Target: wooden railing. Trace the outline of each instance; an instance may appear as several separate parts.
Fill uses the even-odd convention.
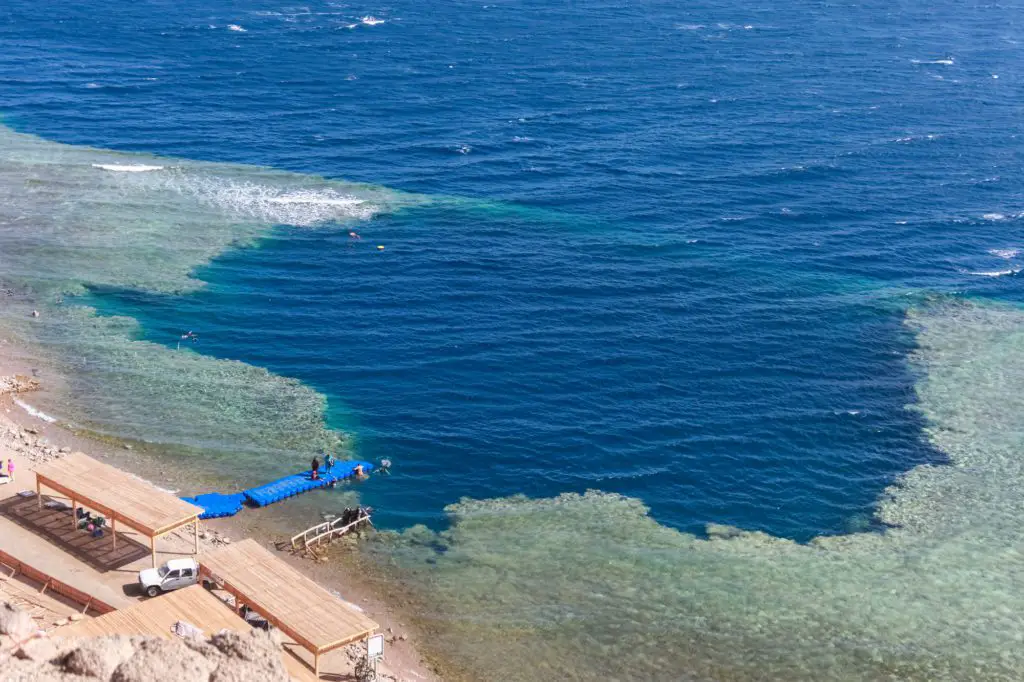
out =
[[[358,526],[365,523],[372,525],[369,514],[363,509],[359,508],[357,518],[346,523],[343,516],[315,525],[291,538],[291,545],[293,549],[297,550],[320,545],[324,540],[328,542],[348,532]]]
[[[24,563],[12,556],[0,550],[0,563],[9,568],[12,572],[9,577],[20,575],[42,584],[41,593],[45,593],[47,590],[55,592],[67,598],[84,606],[83,613],[91,609],[96,612],[102,614],[117,610],[113,606]]]

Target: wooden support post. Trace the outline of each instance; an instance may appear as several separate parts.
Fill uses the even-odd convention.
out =
[[[320,653],[318,651],[314,653],[314,673],[316,678],[318,679],[320,678],[319,667]]]
[[[90,607],[93,600],[93,598],[89,597],[81,613],[85,615],[88,611]]]
[[[116,536],[116,517],[112,515],[111,518],[111,525],[112,547],[115,552],[117,547]]]
[[[198,555],[199,551],[199,531],[200,533],[199,525],[199,521],[197,517],[194,526],[194,554]]]
[[[71,509],[72,529],[76,531],[78,523],[77,514],[77,507],[75,499],[72,496],[71,501]]]
[[[36,479],[36,484],[37,502],[38,510],[41,511],[42,509],[41,486],[41,484],[38,477]]]
[[[40,594],[44,594],[49,587],[50,585],[50,579],[48,578],[43,585],[40,591]]]
[[[157,567],[156,559],[155,544],[155,536],[150,536],[150,543],[152,562],[152,567],[155,568]]]

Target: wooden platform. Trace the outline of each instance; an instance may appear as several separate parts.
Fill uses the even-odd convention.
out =
[[[79,502],[94,510],[112,516],[148,536],[157,536],[195,521],[203,510],[182,500],[172,494],[161,490],[143,480],[77,451],[57,461],[38,467],[35,472],[37,479],[45,486],[65,495],[72,496]]]
[[[321,654],[367,637],[379,628],[378,624],[302,574],[253,540],[249,539],[199,557],[201,574],[209,576],[240,602],[250,607],[313,654],[316,662]]]
[[[70,498],[72,513],[70,520],[73,529],[78,526],[74,512],[78,505],[101,514],[109,520],[112,547],[116,549],[118,523],[125,525],[148,537],[153,566],[156,566],[155,540],[162,535],[187,525],[194,524],[194,552],[198,553],[199,516],[203,509],[181,500],[143,480],[79,452],[75,452],[60,460],[40,466],[35,470],[38,505],[42,509],[43,500],[42,491],[44,487]]]
[[[251,630],[251,626],[233,612],[232,608],[215,595],[198,585],[194,585],[143,601],[131,606],[94,618],[80,621],[57,630],[53,635],[64,637],[95,637],[119,634],[130,635],[148,635],[171,639],[177,637],[170,630],[177,621],[185,621],[200,629],[209,637],[224,629],[245,633]],[[282,651],[282,660],[291,678],[306,682],[316,679],[307,666],[289,653]]]

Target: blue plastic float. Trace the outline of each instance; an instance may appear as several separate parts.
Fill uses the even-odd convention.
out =
[[[232,516],[242,509],[245,498],[243,493],[230,494],[216,493],[209,493],[190,497],[184,497],[180,499],[205,509],[198,518],[207,519]]]
[[[202,494],[192,497],[182,497],[183,500],[204,509],[198,518],[205,519],[232,516],[242,509],[245,502],[258,507],[265,506],[314,489],[322,488],[354,476],[356,467],[361,466],[364,473],[370,473],[374,467],[372,463],[361,461],[338,462],[328,471],[326,467],[320,467],[318,479],[313,479],[310,471],[294,474],[236,494],[213,493]]]

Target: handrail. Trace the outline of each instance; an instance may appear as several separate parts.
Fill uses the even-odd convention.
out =
[[[319,545],[322,539],[344,534],[359,524],[366,522],[371,523],[369,514],[363,509],[359,508],[357,519],[341,525],[344,516],[340,516],[332,520],[319,523],[292,537],[291,544],[293,549],[305,548],[312,544]],[[296,544],[301,539],[301,546]],[[312,533],[313,537],[308,537]]]

